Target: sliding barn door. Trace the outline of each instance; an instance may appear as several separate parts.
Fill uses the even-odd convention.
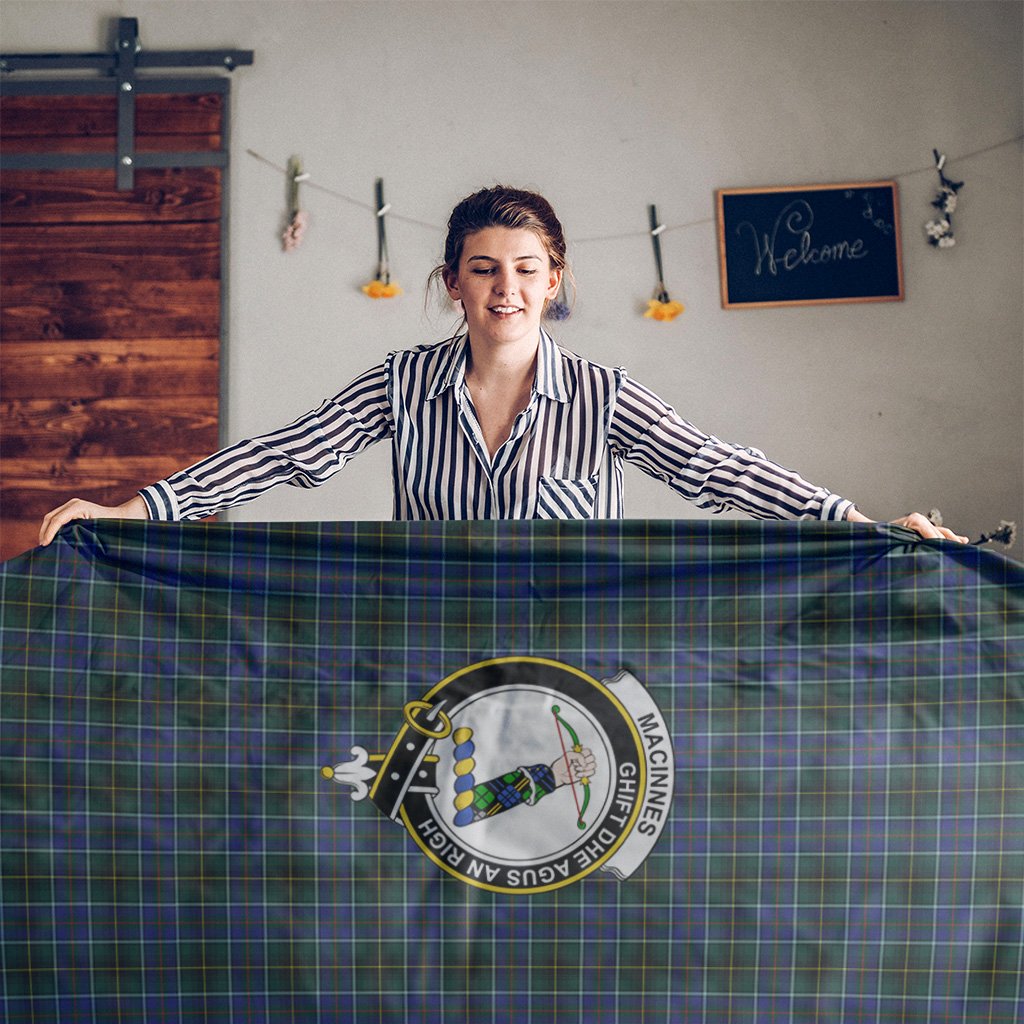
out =
[[[118,189],[115,169],[62,169],[59,154],[112,153],[118,136],[116,95],[4,95],[0,142],[6,154],[50,153],[58,168],[5,170],[0,178],[0,250],[2,341],[0,348],[0,557],[5,559],[35,545],[41,515],[74,495],[107,504],[123,501],[139,488],[217,448],[224,168],[215,166],[145,166],[162,163],[160,154],[189,154],[188,163],[202,164],[204,152],[223,151],[225,92],[138,95],[135,116],[136,169],[131,190]]]

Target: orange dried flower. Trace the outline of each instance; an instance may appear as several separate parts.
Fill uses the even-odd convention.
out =
[[[386,283],[381,280],[377,279],[363,286],[361,290],[370,298],[377,299],[390,298],[402,294],[402,289],[395,283]]]
[[[675,301],[661,301],[657,299],[653,299],[648,302],[648,310],[642,315],[646,318],[664,322],[672,321],[682,313],[685,308],[682,303]]]

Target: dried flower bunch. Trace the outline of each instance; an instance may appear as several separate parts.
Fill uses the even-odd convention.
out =
[[[1015,540],[1016,532],[1016,523],[1011,521],[1001,520],[1000,525],[990,533],[982,533],[978,539],[972,542],[978,545],[994,541],[1008,547],[1012,546]]]
[[[941,215],[938,219],[929,220],[924,226],[930,244],[939,248],[951,248],[955,243],[952,222],[952,215],[957,205],[957,195],[964,182],[956,182],[946,177],[943,172],[946,157],[933,150],[933,154],[940,181],[940,188],[931,205],[937,209]]]
[[[288,252],[294,251],[300,244],[308,224],[308,214],[302,210],[295,210],[292,215],[291,219],[282,236],[283,251]]]
[[[1016,522],[1001,520],[999,526],[989,533],[983,533],[976,539],[970,542],[974,545],[980,545],[991,542],[997,542],[1007,547],[1013,546],[1016,535]],[[932,509],[927,517],[934,526],[943,526],[943,517],[941,511],[937,509]]]
[[[658,278],[652,298],[648,303],[648,308],[643,314],[645,318],[663,322],[672,321],[686,309],[681,303],[671,300],[664,282],[664,275],[660,239],[660,235],[665,229],[664,225],[659,224],[655,205],[649,205],[650,231]]]
[[[391,205],[384,202],[383,181],[378,178],[375,183],[375,188],[378,247],[377,269],[375,279],[361,287],[362,292],[372,299],[382,299],[391,298],[401,294],[402,290],[397,283],[391,282],[389,265],[385,221],[385,217]]]
[[[308,226],[309,220],[308,213],[300,208],[299,195],[299,187],[301,182],[310,178],[309,174],[303,172],[300,158],[294,155],[289,161],[287,173],[288,194],[287,201],[290,220],[282,235],[282,247],[285,252],[291,252],[297,249]]]
[[[548,304],[544,314],[547,319],[558,322],[567,320],[571,314],[571,307],[568,301],[565,286],[565,277],[563,276],[558,292],[555,298]]]

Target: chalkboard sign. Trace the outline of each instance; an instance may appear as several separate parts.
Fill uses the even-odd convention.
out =
[[[719,242],[723,307],[728,308],[900,300],[904,298],[897,185],[893,180],[832,185],[719,190],[717,194]]]

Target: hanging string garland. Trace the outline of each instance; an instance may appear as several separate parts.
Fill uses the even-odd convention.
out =
[[[930,244],[938,248],[949,248],[956,244],[952,224],[952,215],[957,205],[957,194],[964,185],[964,181],[956,182],[946,177],[943,172],[946,160],[946,156],[933,149],[936,170],[940,180],[939,190],[931,205],[944,214],[941,218],[928,221],[924,227]]]
[[[657,281],[652,298],[649,302],[643,317],[657,321],[666,322],[672,321],[684,311],[684,307],[681,303],[671,300],[664,282],[664,275],[660,236],[666,230],[665,226],[659,222],[655,205],[649,205],[650,234],[654,255],[657,274]]]
[[[376,278],[361,288],[371,298],[387,298],[402,294],[402,289],[390,280],[384,217],[388,213],[397,221],[425,228],[436,233],[444,233],[442,226],[390,212],[390,204],[383,203],[383,186],[380,178],[376,205],[372,207],[344,193],[313,181],[308,173],[303,172],[298,158],[293,157],[285,169],[251,149],[247,153],[255,159],[289,177],[289,223],[282,238],[284,251],[291,252],[297,248],[308,225],[308,214],[300,207],[298,189],[299,182],[306,182],[308,187],[374,213],[377,217],[378,239],[378,268]],[[938,248],[949,248],[955,244],[951,217],[957,205],[957,195],[964,182],[951,181],[944,173],[946,156],[933,149],[934,164],[889,176],[896,179],[904,178],[934,169],[939,173],[939,190],[932,204],[943,216],[926,222],[925,229],[928,243]],[[654,248],[658,279],[653,297],[644,316],[656,321],[672,321],[684,311],[682,304],[670,300],[664,284],[659,237],[663,233],[716,223],[713,215],[674,225],[658,224],[655,209],[652,205],[649,209],[652,222],[648,232]],[[563,287],[549,306],[546,316],[555,320],[568,318],[569,310]],[[575,245],[633,239],[639,236],[639,231],[620,234],[574,238]],[[957,159],[964,160],[1022,141],[1024,135],[1018,135],[962,155]]]
[[[390,204],[384,203],[383,180],[379,177],[375,183],[377,238],[378,242],[378,259],[375,279],[361,287],[364,294],[374,299],[392,298],[402,293],[402,289],[391,281],[386,234],[385,218],[390,209]]]

